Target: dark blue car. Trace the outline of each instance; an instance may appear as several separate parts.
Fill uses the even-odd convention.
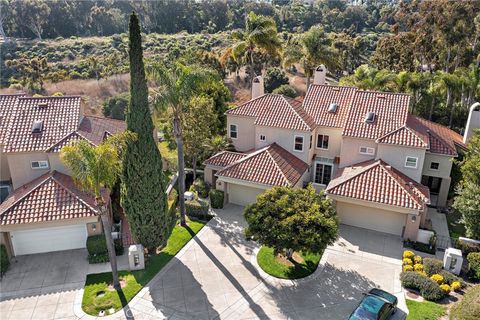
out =
[[[380,289],[374,288],[369,291],[364,297],[356,309],[352,313],[348,319],[351,320],[385,320],[390,318],[396,311],[397,304],[398,300],[395,296],[385,291]]]

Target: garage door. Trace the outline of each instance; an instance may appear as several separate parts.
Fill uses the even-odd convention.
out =
[[[235,204],[244,206],[256,201],[256,196],[266,190],[255,188],[234,184],[228,184],[229,192],[229,202]]]
[[[13,248],[14,248],[15,255],[21,255],[57,251],[74,249],[85,248],[86,246],[87,232],[85,223],[82,224],[58,227],[44,228],[40,228],[28,230],[24,230],[11,232]]]
[[[348,225],[374,230],[391,234],[402,235],[403,228],[405,224],[406,218],[405,214],[363,206],[340,202],[337,202],[337,213],[340,219],[341,223]]]

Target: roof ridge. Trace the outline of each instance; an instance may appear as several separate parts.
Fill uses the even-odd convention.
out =
[[[417,204],[420,208],[422,207],[422,203],[417,199],[417,195],[408,191],[406,187],[401,184],[397,179],[385,166],[386,165],[390,166],[393,172],[394,168],[393,167],[382,160],[380,158],[380,166],[384,172],[386,172],[389,176],[393,178],[397,185],[407,193]],[[396,172],[395,174],[398,178],[403,180],[402,176],[401,178]]]
[[[46,149],[45,150],[44,152],[48,152],[53,148],[59,144],[71,135],[76,134],[84,139],[88,142],[93,145],[96,145],[82,134],[78,132],[78,129],[75,130],[69,133],[57,141]]]
[[[400,127],[396,129],[395,129],[388,133],[378,138],[377,138],[375,142],[378,143],[383,139],[389,136],[398,132],[402,129],[406,129],[407,130],[411,133],[418,139],[428,148],[428,144],[416,133],[413,129],[409,128],[407,124],[405,124]]]
[[[84,118],[94,118],[104,120],[109,120],[121,122],[125,123],[125,120],[115,119],[107,117],[105,117],[94,115],[83,115]]]
[[[234,166],[235,165],[240,163],[248,159],[252,158],[260,153],[264,151],[272,145],[272,144],[257,150],[234,162],[217,172],[217,174],[218,174]],[[274,142],[273,144],[275,144]]]
[[[274,95],[270,93],[264,93],[264,94],[255,98],[249,100],[237,106],[226,111],[225,114],[229,113],[229,112],[237,109],[247,104],[260,99],[260,98],[264,97],[268,95]]]
[[[78,95],[65,95],[63,96],[46,96],[36,97],[30,96],[20,97],[17,99],[22,100],[33,100],[50,99],[54,99],[73,98],[80,98],[80,100],[82,96]]]
[[[369,160],[362,162],[354,164],[348,167],[354,168],[357,165],[362,163],[371,161],[373,162],[367,165],[358,172],[359,173],[354,174],[346,179],[337,184],[330,187],[327,186],[326,190],[330,190],[335,188],[347,182],[371,169],[380,164],[381,159],[376,160]],[[346,167],[345,168],[341,168],[341,169],[345,169]]]
[[[269,149],[267,149],[267,153],[269,157],[270,157],[274,164],[281,174],[288,186],[289,184],[290,186],[290,182],[284,173],[281,169],[277,162],[271,154],[270,155]]]
[[[312,129],[312,128],[303,118],[295,108],[289,103],[285,97],[285,96],[280,94],[281,97],[287,104],[295,114],[303,123],[306,127]],[[299,107],[303,108],[302,106]],[[306,114],[309,116],[307,113]],[[303,103],[302,104],[303,106]]]
[[[55,177],[55,174],[62,174],[60,173],[55,170],[53,171],[52,172],[52,179],[57,183],[71,195],[79,201],[83,203],[83,204],[97,213],[97,209],[92,207],[71,190],[62,183]],[[73,181],[74,179],[74,178],[70,176],[69,176]],[[86,191],[83,191],[79,189],[80,191],[84,192]]]

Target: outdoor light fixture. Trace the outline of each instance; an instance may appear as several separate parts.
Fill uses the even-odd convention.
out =
[[[94,222],[92,225],[92,230],[95,231],[96,231],[96,225]]]
[[[412,216],[411,221],[414,222],[416,221],[416,216]]]

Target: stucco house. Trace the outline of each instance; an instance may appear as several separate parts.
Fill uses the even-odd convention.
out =
[[[0,136],[1,180],[3,184],[9,186],[10,194],[0,205],[0,242],[5,244],[11,256],[81,248],[85,248],[87,235],[100,234],[102,230],[95,207],[94,198],[76,187],[68,169],[63,165],[59,157],[59,152],[62,147],[73,141],[84,140],[96,146],[110,135],[127,130],[124,121],[84,115],[81,98],[77,96],[47,97],[34,98],[23,95],[0,95]]]
[[[410,95],[362,90],[352,87],[325,85],[326,69],[321,65],[316,71],[313,82],[302,102],[276,94],[264,94],[263,81],[259,78],[253,81],[251,100],[227,111],[227,134],[238,152],[220,152],[204,162],[205,168],[205,181],[225,192],[226,202],[242,205],[246,205],[255,201],[257,195],[274,186],[302,187],[311,182],[317,190],[325,189],[327,195],[334,200],[337,212],[342,223],[401,236],[406,239],[416,240],[419,227],[425,223],[427,205],[443,207],[446,203],[451,181],[452,160],[465,148],[464,137],[447,128],[409,113]],[[479,127],[480,121],[473,120],[469,125]]]

